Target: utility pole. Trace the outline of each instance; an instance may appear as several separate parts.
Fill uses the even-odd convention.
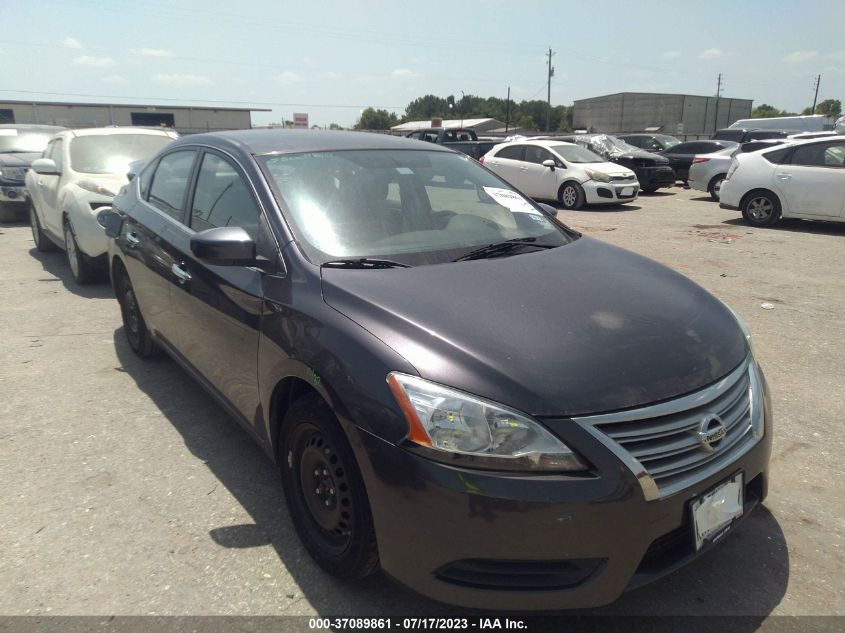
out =
[[[815,114],[815,112],[820,82],[821,75],[819,74],[816,79],[815,86],[815,90],[813,104],[810,114]]]
[[[718,127],[719,98],[720,98],[722,82],[722,73],[719,73],[717,81],[716,102],[715,108],[714,127],[714,134]]]
[[[548,53],[548,67],[547,90],[547,107],[546,128],[546,132],[550,132],[551,103],[550,100],[550,91],[551,79],[554,74],[554,69],[551,63],[554,53],[550,47]]]
[[[506,111],[506,126],[505,130],[506,136],[509,129],[509,123],[510,101],[510,85],[507,92]]]

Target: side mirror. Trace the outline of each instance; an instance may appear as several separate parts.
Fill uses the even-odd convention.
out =
[[[117,238],[121,233],[123,221],[122,217],[110,207],[103,207],[96,215],[97,222],[103,227],[106,235],[111,238]]]
[[[542,165],[554,171],[556,167],[556,165],[555,161],[551,159],[546,159],[548,160],[543,161]]]
[[[37,173],[43,175],[61,175],[53,159],[45,158],[40,158],[33,161],[31,169]]]
[[[212,265],[225,266],[247,266],[254,265],[256,260],[256,243],[242,227],[219,227],[202,231],[191,237],[190,244],[191,252],[197,257]]]

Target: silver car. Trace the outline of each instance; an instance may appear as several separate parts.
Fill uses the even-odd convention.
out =
[[[713,201],[719,201],[719,192],[735,154],[752,152],[788,142],[784,139],[766,139],[747,142],[741,145],[727,148],[708,154],[696,155],[690,168],[688,184],[693,189],[709,193]]]

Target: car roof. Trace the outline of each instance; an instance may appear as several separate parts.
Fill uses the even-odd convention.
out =
[[[176,142],[180,145],[201,144],[222,146],[235,145],[240,149],[254,155],[261,155],[344,150],[376,150],[381,149],[443,151],[449,152],[453,150],[434,144],[392,135],[367,132],[315,130],[264,129],[258,128],[246,130],[236,130],[198,134],[184,137]]]
[[[69,129],[67,127],[42,124],[24,124],[10,123],[8,124],[0,124],[0,128],[5,129],[27,129],[51,131],[61,131]]]
[[[90,128],[84,128],[68,130],[66,136],[82,137],[83,136],[104,136],[109,135],[132,134],[165,135],[171,136],[176,134],[175,130],[164,128],[159,129],[146,127],[116,126],[108,126],[110,127]]]

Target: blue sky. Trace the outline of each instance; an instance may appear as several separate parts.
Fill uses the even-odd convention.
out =
[[[724,73],[723,96],[749,98],[795,112],[812,104],[814,76],[822,74],[820,97],[845,100],[845,1],[821,0],[805,3],[770,1],[626,2],[607,1],[439,2],[386,2],[369,0],[297,2],[255,0],[241,3],[215,0],[0,0],[0,56],[4,61],[0,99],[65,100],[122,103],[183,103],[187,105],[233,105],[272,108],[272,113],[256,113],[252,119],[259,124],[291,118],[293,112],[309,112],[311,123],[353,125],[362,108],[370,105],[401,113],[409,100],[427,93],[505,97],[509,85],[513,100],[545,98],[545,53],[550,46],[555,52],[552,104],[570,104],[576,99],[623,91],[715,94],[717,73]]]

